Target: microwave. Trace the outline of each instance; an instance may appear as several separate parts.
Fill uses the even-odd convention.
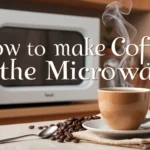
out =
[[[100,22],[99,18],[54,14],[34,12],[22,11],[14,10],[0,9],[0,49],[3,45],[3,52],[4,53],[0,52],[0,65],[1,69],[5,63],[5,75],[2,75],[2,69],[0,70],[1,74],[0,81],[0,105],[22,104],[39,103],[62,102],[93,100],[97,100],[97,91],[99,87],[99,80],[93,80],[91,79],[87,80],[83,80],[77,76],[77,72],[75,75],[76,80],[71,80],[71,69],[68,69],[73,65],[68,63],[68,68],[65,68],[68,73],[68,80],[62,80],[62,71],[60,71],[60,76],[56,79],[52,73],[51,80],[46,80],[47,76],[49,70],[47,66],[46,60],[50,60],[55,66],[56,70],[60,69],[63,61],[74,62],[74,71],[78,72],[80,68],[86,67],[89,68],[95,68],[99,67],[99,60],[98,56],[94,56],[90,55],[86,56],[63,55],[56,56],[55,52],[56,48],[53,44],[68,44],[70,48],[69,51],[71,51],[71,48],[76,44],[80,44],[84,51],[85,47],[85,36],[90,38],[89,44],[98,45],[100,40]],[[28,67],[36,67],[36,72],[34,75],[34,80],[30,80],[25,78],[25,72]],[[7,49],[6,45],[10,47],[12,44],[17,47],[20,44],[18,55],[9,55]],[[30,57],[27,53],[27,45],[32,44],[30,51]],[[12,70],[12,60],[15,65],[13,72],[13,78],[10,77]],[[91,75],[91,72],[83,72],[85,77]],[[42,50],[43,46],[45,49],[45,53],[46,54],[42,55]],[[67,52],[67,48],[65,47],[63,52]],[[36,55],[36,51],[38,54]],[[21,68],[22,70],[18,69]]]

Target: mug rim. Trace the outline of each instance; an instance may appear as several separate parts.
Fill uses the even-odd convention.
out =
[[[131,87],[108,87],[106,88],[102,88],[98,89],[98,92],[106,92],[117,93],[115,92],[120,93],[137,93],[150,92],[150,89],[146,88]],[[121,92],[120,90],[121,88]],[[116,90],[113,90],[114,89]]]

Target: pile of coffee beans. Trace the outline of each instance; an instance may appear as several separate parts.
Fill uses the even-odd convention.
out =
[[[50,127],[55,125],[59,127],[58,128],[56,132],[49,138],[53,141],[57,140],[57,141],[62,143],[67,142],[71,142],[78,143],[81,141],[78,139],[73,137],[72,133],[75,132],[82,131],[86,130],[82,127],[82,123],[86,121],[88,121],[94,119],[100,119],[100,117],[98,116],[90,116],[86,117],[72,117],[68,119],[63,122],[60,122],[56,124],[51,124]],[[47,126],[41,126],[37,128],[41,130],[47,128],[49,127]],[[34,129],[34,126],[32,125],[28,127],[31,129]]]

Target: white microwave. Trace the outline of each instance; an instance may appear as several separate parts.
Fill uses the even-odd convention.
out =
[[[16,45],[20,44],[20,48],[18,54],[9,56],[5,48],[0,55],[0,66],[1,68],[4,62],[7,68],[5,71],[5,79],[7,80],[2,79],[2,70],[0,70],[1,74],[0,79],[0,105],[7,104],[18,104],[41,103],[58,102],[86,100],[97,100],[97,90],[99,87],[99,80],[82,80],[76,76],[76,80],[61,80],[61,72],[59,77],[57,80],[53,78],[53,80],[45,80],[48,70],[46,66],[45,60],[50,60],[54,62],[56,69],[60,70],[59,69],[61,65],[63,60],[73,61],[76,63],[75,68],[77,72],[80,68],[84,67],[91,68],[95,68],[99,67],[99,60],[98,56],[62,56],[56,57],[54,53],[54,44],[59,43],[63,44],[68,43],[71,48],[75,44],[81,44],[84,50],[85,48],[85,37],[90,37],[90,44],[98,45],[100,40],[100,23],[99,18],[65,15],[42,13],[12,10],[0,9],[0,45],[2,46],[5,44],[9,45],[13,44]],[[27,55],[27,48],[26,46],[30,43],[36,47],[36,45],[43,45],[46,49],[46,54],[40,57],[36,55],[31,56]],[[28,80],[24,78],[24,72],[26,68],[31,66],[34,66],[36,69],[36,80]],[[14,70],[14,80],[10,80],[11,69],[12,65],[12,60],[15,60],[15,64],[16,68]],[[19,77],[18,72],[21,71],[17,68],[22,68],[22,77]],[[90,72],[84,72],[85,77],[90,75]],[[69,77],[71,76],[70,69],[68,69]],[[68,68],[72,66],[70,63]],[[31,53],[33,52],[31,49]],[[40,47],[39,52],[40,54]]]

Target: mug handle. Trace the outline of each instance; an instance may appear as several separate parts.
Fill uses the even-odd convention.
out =
[[[150,122],[150,118],[145,118],[145,119],[142,124],[144,124]]]

